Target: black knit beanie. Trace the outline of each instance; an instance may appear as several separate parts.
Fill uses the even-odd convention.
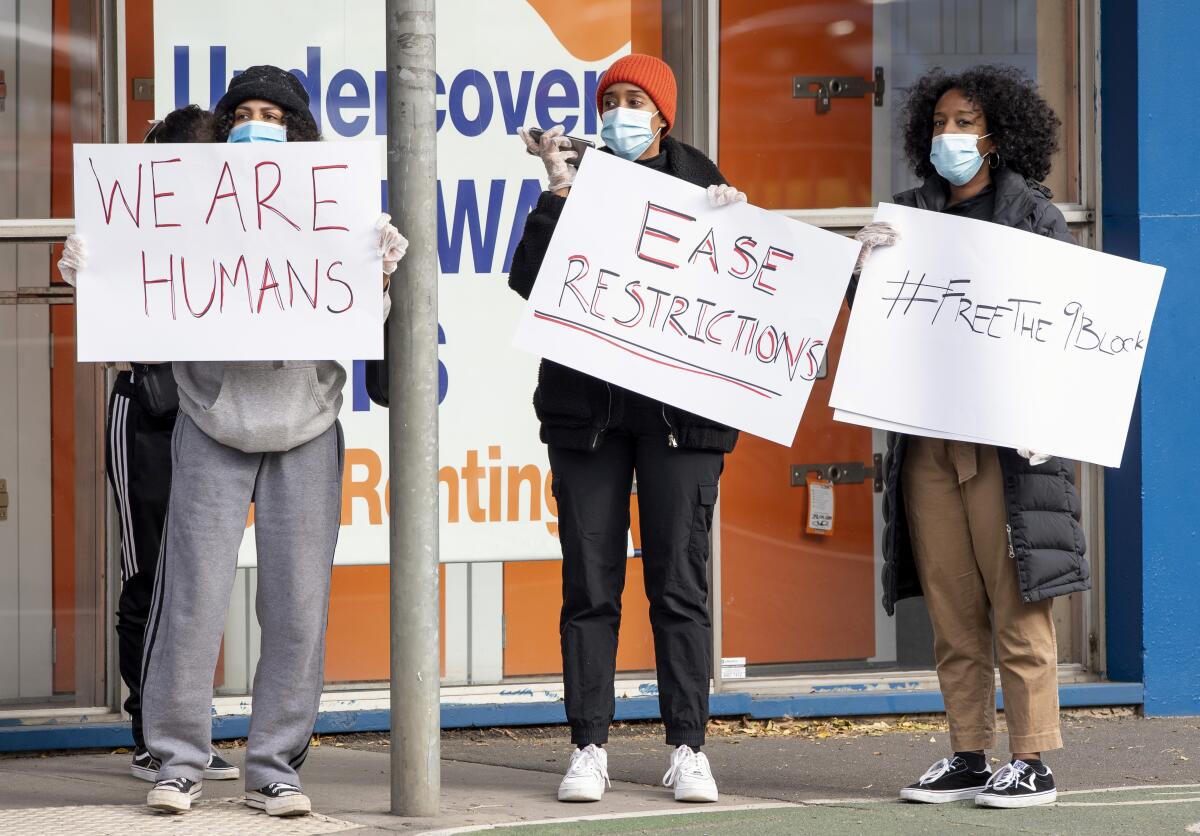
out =
[[[316,125],[309,108],[309,96],[300,81],[291,73],[271,65],[254,65],[232,79],[225,94],[218,103],[213,114],[219,120],[235,110],[242,103],[249,100],[260,99],[277,105],[283,109],[290,120],[304,120],[316,131]]]

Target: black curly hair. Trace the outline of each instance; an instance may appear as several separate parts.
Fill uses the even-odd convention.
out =
[[[914,173],[923,179],[936,174],[929,158],[933,133],[933,117],[937,102],[948,90],[957,89],[983,112],[1002,164],[1028,179],[1042,182],[1049,173],[1053,154],[1060,148],[1058,138],[1061,120],[1038,92],[1036,82],[1014,66],[998,65],[977,65],[959,73],[949,73],[941,68],[932,68],[909,89],[901,113],[905,153]]]
[[[172,111],[162,120],[152,124],[142,141],[146,143],[208,143],[213,141],[215,124],[212,114],[196,105],[192,104]]]

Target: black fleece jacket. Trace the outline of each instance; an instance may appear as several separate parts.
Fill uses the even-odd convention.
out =
[[[544,443],[575,449],[594,449],[599,446],[608,428],[618,426],[623,417],[629,393],[620,387],[545,359],[540,366],[538,384],[533,400],[536,413],[541,423],[541,439]],[[515,250],[508,285],[525,299],[529,297],[566,199],[545,191],[527,219],[522,238]],[[682,448],[731,452],[739,436],[736,430],[677,408],[660,404],[664,422],[664,432],[672,434]],[[726,183],[715,165],[699,150],[667,136],[660,142],[666,164],[659,170],[702,187]]]

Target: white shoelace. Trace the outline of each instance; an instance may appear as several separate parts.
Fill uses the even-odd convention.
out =
[[[277,798],[286,795],[301,794],[300,789],[296,786],[281,782],[273,782],[264,788],[266,794],[275,794]]]
[[[180,778],[166,779],[156,783],[156,788],[168,788],[183,791],[187,782],[189,780],[181,777]]]
[[[918,783],[921,785],[925,785],[935,782],[949,772],[953,770],[955,761],[959,759],[957,757],[953,759],[945,758],[933,764],[921,777]]]
[[[611,784],[606,766],[601,760],[597,749],[594,745],[590,744],[582,749],[577,749],[572,755],[571,761],[566,778],[579,777],[599,776],[610,788]]]
[[[1022,760],[1003,765],[988,781],[985,789],[1000,791],[1005,791],[1019,782],[1021,778],[1031,767]]]
[[[705,754],[695,752],[689,747],[685,745],[677,748],[672,757],[671,765],[663,777],[662,782],[665,787],[673,787],[682,776],[706,781],[712,779],[710,768]]]

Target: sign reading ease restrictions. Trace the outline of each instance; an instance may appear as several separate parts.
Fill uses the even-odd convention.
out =
[[[790,446],[818,371],[859,250],[858,242],[743,203],[711,208],[704,189],[606,154],[595,153],[585,156],[548,249],[516,336],[517,347],[687,411]]]
[[[900,432],[1019,448],[1110,466],[1119,466],[1165,269],[991,223],[882,203],[875,217],[898,228],[902,240],[895,246],[875,249],[861,277],[831,399],[838,420]]]
[[[379,215],[380,153],[376,142],[283,144],[76,145],[74,149],[76,231],[84,241],[88,261],[77,282],[78,352],[80,361],[158,360],[310,360],[382,357],[382,275],[375,222]]]

